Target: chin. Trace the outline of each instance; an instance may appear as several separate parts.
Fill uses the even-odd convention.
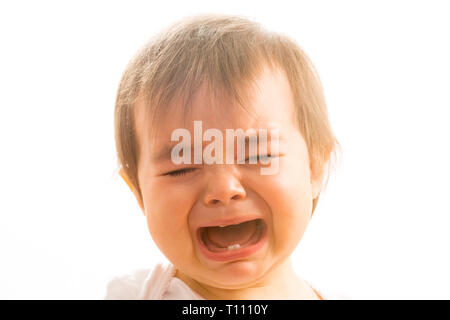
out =
[[[234,261],[226,264],[215,270],[214,274],[210,274],[210,279],[214,279],[214,284],[211,285],[225,289],[240,289],[245,288],[254,283],[258,281],[264,274],[267,270],[263,266],[261,261],[247,261],[244,260],[240,261]]]

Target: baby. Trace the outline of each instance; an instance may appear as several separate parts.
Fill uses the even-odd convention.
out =
[[[300,278],[292,268],[290,256],[303,236],[328,178],[329,166],[338,144],[329,124],[326,105],[319,78],[306,54],[289,38],[263,29],[260,25],[243,17],[224,15],[201,15],[183,19],[160,33],[138,52],[126,68],[118,90],[115,109],[115,137],[121,175],[133,192],[144,214],[151,237],[170,263],[113,279],[108,285],[106,299],[327,299],[327,295]]]

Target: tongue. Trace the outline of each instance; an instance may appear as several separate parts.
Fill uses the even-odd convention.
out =
[[[206,234],[209,240],[217,246],[224,248],[234,244],[243,244],[250,240],[256,230],[256,220],[252,220],[240,224],[232,225],[224,227],[210,227],[206,228]]]

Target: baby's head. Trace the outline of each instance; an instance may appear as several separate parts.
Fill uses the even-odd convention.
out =
[[[116,143],[121,174],[132,190],[145,215],[150,234],[162,252],[178,270],[178,276],[193,287],[200,285],[206,288],[239,289],[257,286],[281,274],[289,261],[289,257],[301,239],[312,216],[320,194],[328,179],[328,167],[338,145],[329,124],[326,106],[319,78],[306,54],[288,37],[264,30],[259,24],[240,17],[220,15],[203,15],[184,19],[174,24],[152,39],[134,58],[126,68],[117,95],[115,114]],[[251,148],[245,148],[246,163],[224,161],[230,150],[233,158],[234,145],[229,149],[227,129],[273,133],[280,138],[269,140],[264,153],[263,140],[259,137],[258,157],[269,162],[249,163]],[[180,141],[190,146],[182,150],[184,158],[190,160],[197,156],[214,155],[216,162],[192,161],[181,163],[174,161],[174,148]],[[276,161],[276,170],[268,174],[261,174],[261,168],[270,166]],[[191,141],[186,135],[179,139],[175,132],[190,133]],[[238,138],[231,134],[231,143]],[[199,147],[194,150],[194,139]]]

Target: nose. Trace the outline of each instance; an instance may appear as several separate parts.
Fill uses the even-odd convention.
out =
[[[231,200],[245,199],[246,195],[245,189],[236,177],[230,172],[223,170],[221,172],[217,172],[212,175],[209,180],[206,191],[204,195],[204,204],[207,206],[228,205]]]

